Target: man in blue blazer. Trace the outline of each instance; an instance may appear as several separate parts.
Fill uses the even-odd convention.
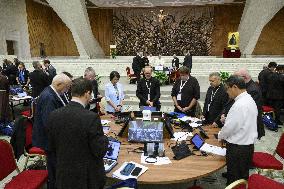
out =
[[[72,83],[71,79],[67,75],[63,74],[59,74],[54,77],[50,86],[46,87],[39,97],[36,103],[36,107],[34,121],[32,138],[32,142],[33,146],[38,147],[43,149],[47,152],[48,170],[55,165],[53,158],[49,156],[47,146],[48,146],[47,131],[47,120],[51,112],[57,109],[66,105],[64,99],[63,93],[68,91]],[[54,185],[53,181],[54,175],[49,174],[49,187],[50,184]],[[53,188],[52,186],[48,189]],[[48,172],[51,173],[51,171]]]

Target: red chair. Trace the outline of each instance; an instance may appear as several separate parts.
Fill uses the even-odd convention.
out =
[[[275,120],[275,116],[274,109],[270,106],[262,106],[263,114],[272,114],[272,115]]]
[[[173,70],[170,75],[170,82],[174,83],[176,80],[180,78],[180,73],[178,68],[177,70]]]
[[[5,185],[4,189],[37,189],[43,186],[44,184],[47,180],[48,176],[48,172],[45,170],[29,170],[21,172],[20,172],[18,167],[17,167],[12,148],[10,144],[6,141],[4,140],[0,140],[0,180],[2,180],[5,178],[15,170],[19,173],[19,174],[12,178],[12,180]]]
[[[131,70],[128,66],[126,69],[128,79],[130,80],[130,84],[133,84],[131,83],[135,84],[137,79],[136,75],[133,73],[131,73]]]
[[[194,186],[187,188],[188,189],[204,189],[202,187],[198,186]]]
[[[262,169],[268,169],[279,170],[283,170],[283,164],[273,156],[275,156],[275,154],[277,154],[281,157],[284,158],[284,133],[283,133],[280,138],[278,144],[274,153],[273,154],[273,155],[267,153],[261,152],[254,152],[253,157],[252,163],[254,167]]]
[[[31,100],[30,109],[25,111],[21,112],[21,115],[28,118],[32,118],[35,112],[37,98],[35,98]]]
[[[33,125],[31,120],[27,120],[26,125],[26,130],[25,137],[26,135],[25,148],[24,155],[26,156],[26,160],[24,165],[24,169],[28,168],[27,167],[28,162],[30,158],[39,157],[41,159],[45,159],[46,155],[45,151],[43,149],[36,147],[32,147],[32,133]]]
[[[242,179],[234,182],[225,188],[226,189],[284,189],[284,185],[280,183],[266,177],[261,175],[255,174],[254,174],[249,177],[248,181]]]

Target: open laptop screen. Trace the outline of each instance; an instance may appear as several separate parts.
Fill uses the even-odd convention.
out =
[[[119,141],[109,140],[108,150],[104,157],[105,158],[116,160],[117,160],[120,148],[121,143]]]
[[[197,134],[195,134],[191,139],[192,144],[199,150],[202,146],[204,144],[204,140]]]
[[[131,121],[129,122],[128,137],[128,141],[141,142],[162,142],[163,140],[163,122],[155,122],[138,120],[136,121]]]

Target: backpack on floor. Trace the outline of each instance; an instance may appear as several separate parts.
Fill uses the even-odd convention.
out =
[[[274,119],[269,115],[263,115],[262,120],[263,120],[263,124],[267,127],[267,129],[277,132],[278,130],[278,125]]]
[[[12,136],[14,129],[14,122],[10,122],[8,123],[0,123],[0,133],[2,133],[4,135],[8,136]]]

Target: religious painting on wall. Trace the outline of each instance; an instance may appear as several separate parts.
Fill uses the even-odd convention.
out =
[[[160,54],[164,56],[172,56],[173,54],[182,55],[184,51],[188,51],[195,56],[207,56],[211,55],[212,40],[211,36],[213,31],[214,25],[213,21],[214,9],[213,7],[182,7],[177,8],[166,8],[162,10],[158,9],[144,9],[140,8],[134,9],[130,9],[124,8],[114,9],[113,24],[113,37],[114,41],[117,46],[117,55],[124,56],[131,56],[136,55],[136,52],[144,51],[156,56]]]
[[[233,49],[238,49],[239,47],[239,32],[229,32],[228,35],[228,48]]]

